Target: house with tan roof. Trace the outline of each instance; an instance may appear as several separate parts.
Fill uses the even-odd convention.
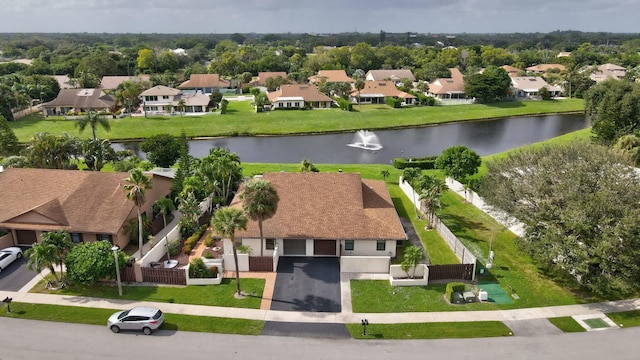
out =
[[[0,186],[3,190],[2,201],[0,208],[0,229],[6,229],[11,237],[11,242],[15,245],[29,245],[40,241],[43,232],[65,230],[71,234],[74,243],[107,240],[122,248],[130,242],[130,236],[125,231],[125,226],[131,218],[137,218],[137,210],[132,201],[127,200],[123,188],[130,173],[21,168],[8,168],[0,171]],[[146,201],[140,210],[152,218],[152,206],[155,201],[170,194],[171,179],[160,175],[151,174],[151,181],[153,188],[146,191]]]
[[[565,66],[561,64],[539,64],[537,65],[528,67],[525,69],[527,72],[544,73],[552,71],[558,72],[566,70],[566,66]]]
[[[279,77],[283,79],[287,79],[287,73],[285,72],[259,72],[257,79],[253,80],[250,84],[252,86],[261,87],[265,87],[268,79],[275,79]]]
[[[69,76],[65,75],[53,75],[53,76],[56,80],[58,83],[60,89],[65,89],[76,88],[76,85],[73,80],[70,79]]]
[[[508,65],[504,65],[500,67],[505,70],[510,77],[515,76],[517,76],[519,72],[523,71],[522,70],[512,66]]]
[[[426,95],[433,97],[440,100],[459,99],[466,99],[464,80],[463,74],[456,68],[450,68],[451,77],[447,78],[439,78],[429,84],[429,88]]]
[[[372,70],[368,71],[365,75],[365,80],[372,81],[378,81],[391,80],[396,84],[401,83],[403,79],[408,79],[413,82],[416,80],[414,75],[411,70],[407,69],[382,69],[380,70]]]
[[[315,85],[311,84],[287,84],[274,91],[267,94],[273,110],[280,109],[290,109],[295,108],[299,109],[308,108],[321,109],[330,108],[334,102],[330,97],[319,91]]]
[[[92,111],[111,113],[115,111],[116,102],[114,97],[105,93],[103,90],[90,88],[82,89],[72,89],[61,89],[54,100],[42,104],[43,112],[47,115],[65,115],[70,112],[77,113]]]
[[[282,256],[338,257],[343,256],[387,256],[394,257],[396,253],[396,243],[407,238],[384,181],[364,179],[358,173],[282,173],[265,173],[262,178],[269,181],[276,190],[280,198],[275,216],[263,221],[263,233],[266,240],[261,250],[260,233],[257,221],[249,220],[246,230],[236,232],[236,242],[250,246],[254,254],[272,257],[276,254]],[[242,202],[240,198],[242,187],[231,203],[232,207],[242,208]],[[225,239],[224,252],[229,254],[232,248],[229,240]]]
[[[354,79],[350,77],[346,74],[345,70],[319,70],[317,75],[314,75],[308,78],[308,79],[311,84],[318,84],[323,81],[328,82],[339,82],[354,83]]]
[[[178,86],[178,89],[185,91],[191,90],[189,91],[201,92],[205,94],[210,94],[215,91],[224,92],[225,89],[229,89],[231,85],[229,81],[221,79],[219,74],[191,74],[189,79]]]
[[[539,96],[539,90],[544,87],[548,89],[553,97],[560,95],[563,92],[561,87],[549,85],[542,77],[530,76],[526,76],[522,77],[511,77],[512,83],[510,93],[513,97],[522,98],[535,98]]]
[[[351,101],[358,104],[358,96],[360,104],[385,104],[388,97],[389,98],[394,98],[403,100],[403,105],[414,105],[417,99],[417,97],[413,95],[397,89],[396,84],[391,79],[386,81],[364,81],[364,87],[361,91],[354,90],[350,93]]]
[[[158,85],[142,92],[140,95],[142,102],[142,112],[149,114],[176,114],[180,112],[194,114],[202,114],[206,112],[210,101],[209,96],[200,92],[184,92],[180,90],[172,88],[162,85]],[[185,108],[180,108],[182,104]]]
[[[136,82],[150,85],[150,75],[142,74],[134,76],[103,76],[100,83],[99,88],[102,89],[111,91],[116,90],[119,85],[127,81]]]
[[[626,68],[615,64],[608,63],[599,65],[591,72],[590,77],[593,80],[597,83],[605,81],[609,79],[613,79],[620,80],[624,79],[626,75]]]

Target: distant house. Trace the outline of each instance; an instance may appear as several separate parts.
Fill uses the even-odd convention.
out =
[[[42,104],[43,112],[47,115],[65,115],[70,112],[77,113],[91,111],[112,113],[115,109],[116,101],[112,96],[107,94],[100,89],[61,89],[57,96],[54,100]]]
[[[466,99],[464,80],[462,73],[456,68],[450,68],[451,76],[450,78],[439,78],[429,84],[429,88],[427,92],[427,95],[440,100],[457,99]]]
[[[309,82],[312,84],[318,84],[323,81],[330,82],[328,83],[335,82],[339,82],[354,83],[354,79],[350,77],[346,74],[345,70],[319,70],[317,75],[314,75],[308,78]]]
[[[2,203],[0,210],[0,228],[7,229],[12,239],[13,245],[30,245],[40,241],[42,232],[64,230],[69,232],[74,243],[106,240],[123,248],[130,242],[130,236],[125,230],[128,220],[137,218],[137,210],[133,202],[127,199],[122,188],[129,173],[20,168],[0,169],[0,186],[3,190]],[[151,175],[152,188],[146,192],[146,200],[141,209],[152,220],[152,206],[155,201],[170,194],[172,179],[159,175]]]
[[[559,52],[557,56],[555,57],[559,58],[564,57],[569,57],[571,56],[571,52],[570,52],[562,51],[564,52]]]
[[[269,181],[276,190],[280,199],[275,216],[263,221],[263,233],[266,240],[262,246],[257,221],[250,220],[245,230],[236,231],[236,241],[254,249],[254,253],[270,256],[277,252],[281,256],[339,257],[344,256],[396,256],[396,242],[407,238],[384,181],[364,179],[357,173],[282,173],[264,173],[263,178]],[[242,208],[242,201],[237,194],[231,203],[231,207]],[[225,239],[224,249],[227,254],[232,247],[228,239]]]
[[[407,79],[413,82],[416,80],[414,75],[411,70],[405,69],[390,69],[388,70],[371,70],[367,72],[365,76],[365,80],[370,81],[377,81],[390,80],[397,84],[401,83],[403,79]]]
[[[391,79],[386,81],[364,81],[364,88],[359,92],[353,89],[350,95],[352,103],[358,103],[358,95],[360,98],[359,104],[385,104],[387,98],[395,98],[403,100],[403,105],[414,105],[417,97],[408,93],[399,90]]]
[[[305,108],[331,108],[333,101],[330,97],[320,92],[314,84],[289,84],[281,86],[278,90],[268,93],[268,97],[272,105],[272,109],[285,109],[296,108],[300,109]]]
[[[53,75],[53,76],[56,80],[58,83],[60,89],[67,89],[76,88],[76,84],[74,84],[72,80],[66,75]]]
[[[287,73],[285,72],[259,72],[257,79],[256,79],[249,84],[252,86],[261,87],[265,87],[268,79],[275,79],[278,77],[280,77],[284,79],[287,79]]]
[[[180,90],[168,87],[162,85],[158,85],[142,92],[140,96],[143,106],[142,112],[154,114],[174,114],[179,112],[192,113],[205,113],[207,109],[210,100],[209,96],[200,92],[194,93],[192,92],[184,93]],[[183,103],[184,99],[184,109],[180,108]]]
[[[201,92],[205,94],[210,94],[215,91],[224,92],[224,89],[228,89],[232,86],[228,80],[221,79],[219,74],[191,74],[189,79],[178,86],[178,89],[186,91],[190,91]]]
[[[539,96],[539,90],[544,87],[548,89],[553,97],[558,96],[562,92],[562,88],[555,86],[549,85],[545,80],[540,77],[532,76],[527,76],[523,77],[511,77],[512,82],[511,91],[512,96],[519,98],[534,98]]]
[[[519,72],[523,71],[522,70],[512,66],[508,65],[504,65],[500,67],[505,70],[510,77],[517,76]]]
[[[150,84],[150,75],[139,75],[135,76],[103,76],[100,83],[99,88],[106,90],[114,90],[122,83],[129,81],[135,82],[146,83]]]
[[[626,74],[626,68],[614,64],[608,63],[606,64],[599,65],[591,72],[590,78],[598,83],[605,81],[609,79],[613,79],[620,80],[625,78]]]
[[[527,67],[525,70],[528,72],[543,73],[543,74],[550,71],[554,71],[554,70],[558,72],[566,70],[566,66],[565,66],[561,64],[538,64],[538,65]]]

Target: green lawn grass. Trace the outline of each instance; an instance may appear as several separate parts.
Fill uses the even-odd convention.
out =
[[[228,307],[259,309],[265,282],[263,279],[242,278],[241,283],[242,290],[249,295],[244,299],[236,299],[233,295],[237,289],[235,279],[223,279],[222,284],[214,286],[188,286],[184,287],[168,286],[152,286],[124,285],[122,298],[118,295],[117,288],[111,284],[96,284],[84,287],[76,286],[55,290],[46,290],[42,281],[30,292],[50,293],[63,295],[143,301],[160,302]]]
[[[415,323],[393,324],[371,324],[367,326],[367,334],[363,336],[363,328],[361,324],[347,324],[347,328],[354,339],[399,339],[403,340],[414,339],[434,339],[457,338],[472,338],[495,337],[508,336],[512,335],[509,328],[501,322],[495,321],[483,321],[481,322],[434,323]]]
[[[640,326],[640,310],[629,311],[612,313],[607,313],[606,315],[619,326],[624,327]]]
[[[106,323],[109,316],[119,310],[43,304],[11,303],[12,312],[8,313],[6,307],[0,308],[0,316],[22,319],[63,322],[105,326],[105,332],[109,331],[106,327]],[[250,335],[260,335],[264,326],[264,321],[186,315],[165,313],[165,321],[161,328],[163,330],[172,330]]]
[[[586,332],[586,329],[579,324],[572,318],[572,317],[569,316],[565,317],[549,318],[548,321],[558,328],[564,332]]]
[[[274,111],[269,112],[255,113],[249,101],[229,101],[228,114],[209,114],[201,116],[131,117],[110,120],[111,131],[107,133],[104,129],[98,127],[96,136],[113,140],[138,139],[161,133],[167,133],[178,137],[183,129],[188,137],[250,135],[284,135],[288,134],[351,131],[362,129],[377,129],[432,125],[447,122],[564,112],[583,112],[584,101],[579,99],[565,99],[549,101],[507,102],[488,105],[481,104],[453,106],[417,107],[394,109],[387,106],[370,105],[358,107],[359,111],[346,112],[339,109]],[[72,120],[66,120],[62,117],[43,117],[39,115],[34,115],[8,123],[21,142],[26,142],[37,132],[48,132],[54,134],[68,133],[83,138],[89,138],[92,132],[87,128],[81,135]]]

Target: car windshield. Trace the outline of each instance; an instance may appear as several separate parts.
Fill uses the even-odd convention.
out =
[[[162,313],[159,309],[158,311],[153,317],[153,319],[158,320],[162,315]]]
[[[10,254],[5,252],[1,253],[0,254],[0,260],[4,259],[5,258],[10,256]]]
[[[128,315],[130,310],[126,310],[128,311],[123,311],[118,317],[118,319],[122,319],[124,317]]]

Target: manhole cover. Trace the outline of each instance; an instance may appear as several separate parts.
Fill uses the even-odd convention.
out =
[[[607,328],[611,326],[606,322],[606,321],[601,318],[594,318],[590,319],[585,319],[584,322],[586,324],[591,328],[593,329],[600,328]]]

